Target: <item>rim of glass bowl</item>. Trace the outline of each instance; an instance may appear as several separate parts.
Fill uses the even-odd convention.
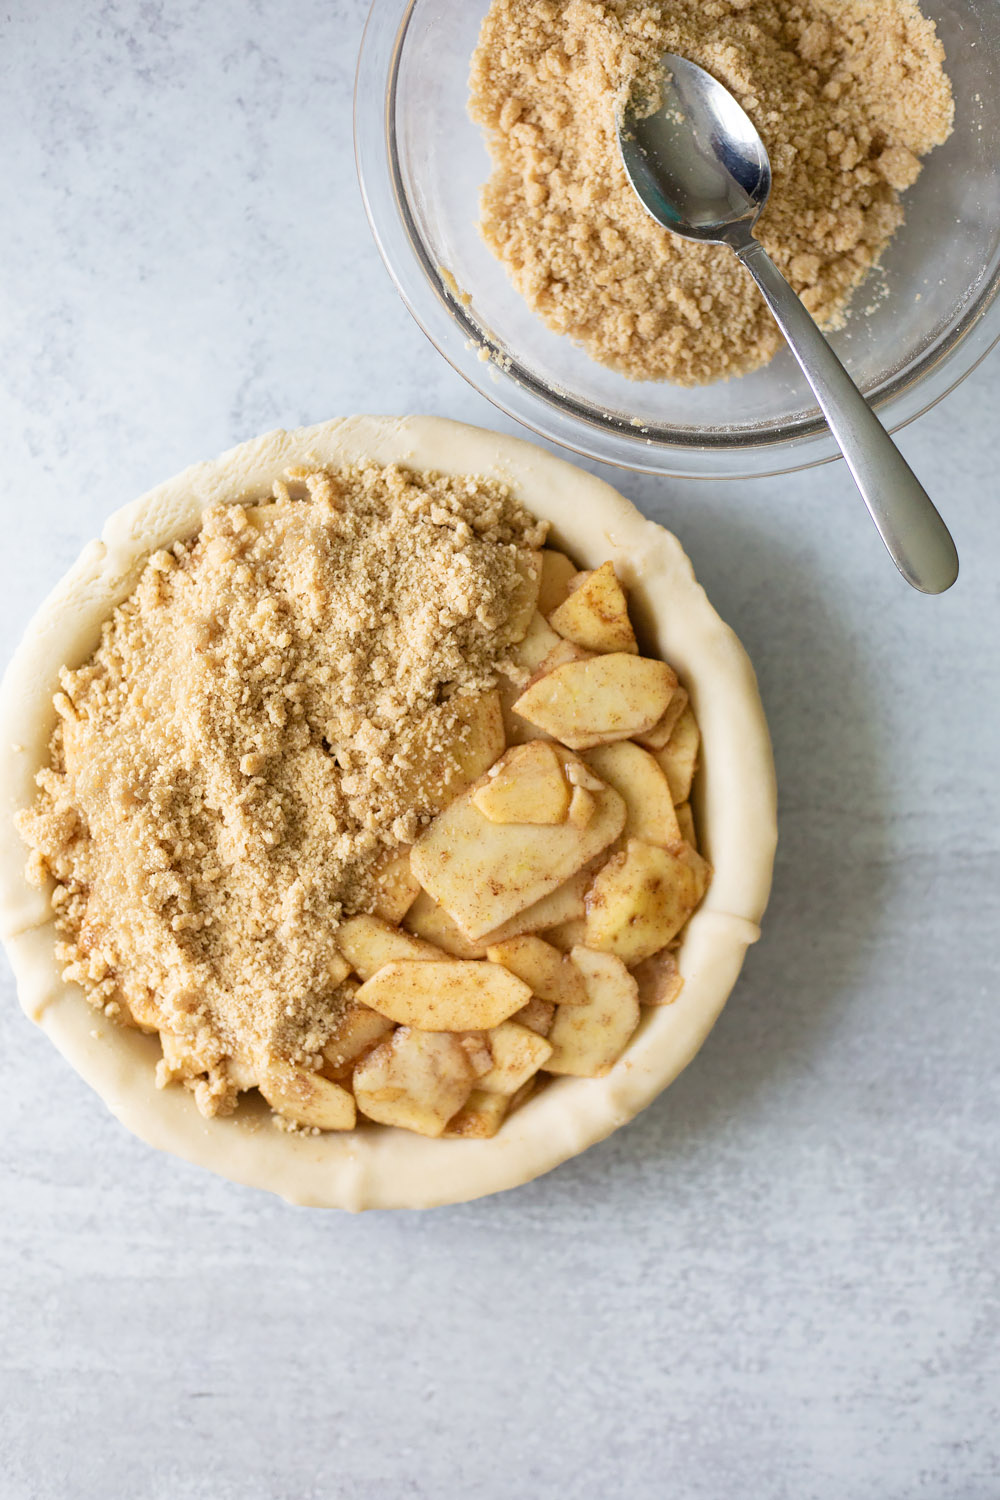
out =
[[[732,435],[702,429],[695,440],[671,428],[646,426],[638,429],[622,417],[596,413],[565,392],[543,383],[521,366],[516,355],[476,321],[426,250],[408,204],[396,145],[394,121],[398,73],[408,27],[419,0],[373,0],[364,30],[356,72],[354,106],[355,157],[364,206],[377,248],[410,314],[436,349],[465,380],[499,409],[540,436],[588,458],[632,470],[674,477],[717,479],[766,477],[834,461],[841,456],[819,412],[808,413],[781,429]],[[916,361],[867,393],[888,429],[895,432],[921,417],[959,385],[1000,341],[1000,257],[976,293],[971,288],[964,314]]]

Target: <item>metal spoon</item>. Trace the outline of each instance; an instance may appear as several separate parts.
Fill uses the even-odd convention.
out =
[[[772,181],[767,150],[751,121],[729,91],[704,70],[679,56],[666,53],[661,60],[663,78],[652,114],[646,92],[636,87],[617,114],[618,138],[627,176],[645,208],[661,225],[685,238],[729,245],[754,278],[816,397],[885,545],[904,579],[924,593],[942,593],[956,581],[959,564],[954,542],[932,502],[800,300],[751,232],[767,201]]]

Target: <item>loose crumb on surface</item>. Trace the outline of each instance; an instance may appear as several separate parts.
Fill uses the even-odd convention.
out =
[[[770,153],[774,185],[758,236],[823,327],[839,326],[851,294],[904,220],[900,196],[917,179],[923,157],[951,133],[954,102],[935,28],[908,0],[492,0],[472,63],[470,111],[486,133],[494,168],[481,196],[481,232],[519,291],[552,329],[572,338],[594,359],[631,377],[695,385],[748,372],[770,360],[782,340],[749,276],[727,248],[693,244],[666,232],[647,215],[624,176],[615,135],[614,102],[633,79],[651,72],[663,51],[673,51],[702,65],[731,89],[756,124]]]
[[[198,535],[150,557],[134,592],[109,618],[91,660],[61,675],[57,725],[35,805],[20,815],[19,828],[33,851],[28,873],[38,882],[54,879],[53,904],[64,971],[106,1015],[164,1032],[164,1076],[189,1078],[204,1114],[228,1111],[262,1058],[300,1059],[318,1053],[336,1026],[349,991],[335,940],[341,916],[368,908],[378,865],[441,809],[441,785],[462,730],[454,703],[495,687],[498,666],[523,631],[515,619],[526,579],[535,578],[545,531],[499,484],[367,464],[337,473],[297,471],[269,503],[220,505],[205,512]]]

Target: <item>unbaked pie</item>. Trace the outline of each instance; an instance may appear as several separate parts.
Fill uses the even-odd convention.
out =
[[[55,1038],[119,1109],[124,1060],[132,1125],[218,1168],[314,1202],[423,1202],[473,1194],[446,1186],[455,1152],[495,1153],[501,1176],[485,1161],[481,1192],[511,1183],[580,1148],[568,1133],[592,1103],[597,1139],[669,1081],[648,1076],[649,1034],[675,1032],[670,1077],[714,1020],[765,902],[773,844],[773,796],[766,733],[746,659],[704,601],[676,544],[598,481],[520,442],[428,419],[355,421],[260,440],[140,501],[43,610],[5,681],[3,718],[13,745],[15,822],[31,849],[28,876],[4,866],[6,932],[27,1007],[45,1024],[71,1004]],[[748,803],[717,814],[710,797],[690,806],[705,706],[718,722],[743,720],[744,739],[716,749],[719,795]],[[184,1115],[187,1142],[222,1129],[237,1150],[196,1150],[149,1124]],[[730,817],[744,866],[735,868],[714,817]],[[530,1121],[559,1118],[570,1092],[558,1141],[538,1136]],[[729,702],[715,711],[710,676],[721,667]],[[715,926],[716,961],[691,969]],[[415,1149],[428,1175],[400,1186]],[[284,1129],[267,1133],[259,1097]],[[671,624],[659,639],[660,588]]]

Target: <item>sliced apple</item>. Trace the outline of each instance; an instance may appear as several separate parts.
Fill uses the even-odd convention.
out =
[[[446,911],[426,891],[422,890],[404,920],[405,929],[454,957],[465,959],[477,959],[486,957],[488,945],[488,937],[474,941],[467,938]]]
[[[441,961],[447,956],[431,944],[376,917],[362,914],[344,921],[337,931],[336,938],[339,947],[353,970],[364,980],[368,980],[387,963],[396,960]]]
[[[554,825],[565,821],[570,807],[570,789],[564,771],[562,760],[550,743],[540,740],[510,750],[494,767],[472,796],[473,805],[493,823],[523,823],[541,825]]]
[[[444,1131],[444,1136],[468,1139],[489,1139],[495,1136],[508,1112],[511,1104],[510,1098],[502,1094],[474,1089],[463,1106],[449,1121]]]
[[[553,1022],[556,1008],[553,1003],[539,999],[536,995],[525,1006],[514,1014],[510,1019],[530,1028],[543,1037],[547,1036]]]
[[[448,1033],[432,1033],[401,1027],[366,1056],[353,1073],[353,1087],[358,1109],[371,1120],[433,1137],[441,1136],[449,1122],[469,1098],[477,1079],[469,1057],[458,1038]]]
[[[375,873],[372,914],[389,923],[399,924],[420,892],[420,885],[410,868],[410,846],[402,846],[389,854]]]
[[[567,778],[571,786],[588,791],[600,791],[605,783],[590,770],[584,761],[574,761],[567,764],[566,770]]]
[[[635,1030],[640,1018],[636,982],[622,962],[612,955],[576,947],[571,956],[583,975],[588,997],[586,1005],[558,1009],[549,1037],[552,1053],[544,1065],[547,1072],[592,1077],[605,1073],[617,1061]]]
[[[334,989],[340,986],[343,981],[351,974],[351,965],[339,952],[331,953],[327,968],[327,984],[329,988]]]
[[[656,757],[667,778],[675,805],[688,800],[694,775],[697,768],[700,742],[700,732],[692,710],[689,704],[678,720],[670,740],[664,749],[656,753]]]
[[[512,706],[523,690],[525,685],[534,675],[547,655],[559,644],[560,638],[551,628],[540,613],[535,611],[525,637],[509,652],[513,675],[503,675],[498,689],[507,746],[521,744],[540,738],[547,738],[542,731],[513,712]]]
[[[616,651],[581,661],[571,661],[544,672],[515,702],[514,711],[578,751],[608,742],[627,739],[652,727],[661,717],[677,682],[671,668],[661,662]]]
[[[340,1131],[352,1129],[356,1122],[355,1100],[347,1089],[317,1073],[274,1061],[258,1076],[258,1087],[262,1095],[275,1111],[284,1118],[304,1128],[322,1131]]]
[[[533,675],[552,651],[560,645],[560,637],[547,622],[542,614],[536,611],[531,620],[527,631],[523,639],[511,652],[511,657],[515,665],[523,671]]]
[[[502,942],[514,936],[541,932],[549,928],[585,914],[585,896],[596,870],[604,860],[600,854],[555,890],[486,935],[481,941],[488,945]]]
[[[489,947],[486,954],[492,962],[500,964],[528,984],[534,996],[558,1004],[583,1004],[586,1000],[586,993],[581,975],[569,959],[545,940],[533,935],[522,935]]]
[[[664,1006],[673,1003],[682,991],[684,983],[679,971],[675,955],[669,949],[663,949],[638,963],[632,970],[638,986],[639,1005],[650,1007]]]
[[[638,743],[649,750],[663,749],[668,744],[678,720],[689,702],[688,694],[684,688],[677,686],[661,719],[647,732],[636,736]]]
[[[586,753],[586,760],[591,769],[622,796],[626,805],[625,836],[664,845],[678,841],[680,833],[669,784],[665,774],[652,754],[629,740],[596,747]]]
[[[477,1087],[483,1091],[512,1096],[545,1064],[553,1049],[547,1040],[532,1029],[509,1020],[489,1031],[488,1038],[494,1064],[490,1071],[479,1078]]]
[[[614,954],[627,964],[636,964],[665,946],[683,926],[705,893],[709,868],[696,852],[681,842],[666,849],[630,838],[624,851],[612,857],[595,878],[587,894],[586,947]]]
[[[402,791],[412,806],[419,808],[441,808],[485,773],[503,751],[505,744],[503,717],[499,692],[492,691],[482,694],[461,694],[449,699],[444,709],[430,714],[416,729],[407,752],[408,766],[401,775]]]
[[[586,938],[586,917],[575,917],[564,922],[546,929],[544,933],[545,940],[564,954],[569,954],[575,946],[583,944]]]
[[[572,795],[569,803],[568,818],[571,824],[578,828],[585,828],[589,823],[596,809],[596,801],[592,792],[584,788],[578,786],[573,788]]]
[[[626,597],[610,560],[588,575],[582,585],[571,592],[565,600],[549,617],[549,623],[563,638],[596,653],[623,652],[637,654],[638,646],[629,617]]]
[[[541,553],[541,575],[537,606],[542,616],[547,616],[560,606],[569,592],[570,581],[577,573],[576,565],[563,553],[554,549],[544,548]]]
[[[626,813],[623,800],[609,787],[594,794],[598,805],[585,829],[571,825],[493,824],[474,803],[474,791],[457,798],[431,823],[413,846],[410,865],[423,886],[471,939],[481,938],[559,887],[619,836]],[[562,752],[564,763],[573,758]]]
[[[537,667],[528,685],[530,686],[559,667],[592,659],[593,654],[574,644],[557,637],[557,643]]]
[[[513,642],[518,642],[523,638],[537,609],[542,577],[542,552],[538,551],[522,557],[517,564],[518,580],[509,597],[509,610],[507,626],[508,638]]]
[[[492,1032],[473,1031],[464,1033],[457,1033],[460,1044],[468,1057],[475,1077],[479,1079],[491,1071],[494,1063],[489,1041]]]
[[[391,1030],[393,1023],[386,1017],[355,1001],[351,1001],[344,1008],[335,1030],[322,1049],[324,1060],[323,1075],[336,1081],[341,1081],[348,1076],[359,1059]]]
[[[501,966],[487,962],[445,959],[431,962],[417,961],[389,962],[362,985],[357,1000],[400,1024],[433,1032],[487,1030],[507,1019],[527,1002],[531,995],[529,986]]]
[[[698,847],[693,815],[690,802],[686,801],[676,805],[675,811],[681,839],[695,849]]]

